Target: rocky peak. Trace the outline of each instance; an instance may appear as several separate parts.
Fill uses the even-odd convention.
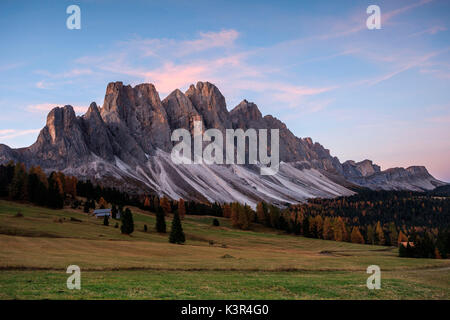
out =
[[[45,127],[41,130],[37,140],[30,148],[26,149],[27,153],[32,154],[32,158],[25,162],[32,164],[38,164],[44,167],[51,165],[54,168],[61,168],[65,166],[69,163],[81,163],[91,154],[84,140],[83,133],[79,120],[76,116],[72,106],[67,105],[63,107],[56,107],[50,111],[47,117],[47,122]]]
[[[243,118],[250,121],[256,121],[262,119],[262,115],[256,104],[255,104],[244,99],[244,100],[237,105],[230,113],[231,117],[236,117]]]
[[[370,160],[367,159],[360,162],[356,163],[356,165],[359,169],[362,175],[364,176],[368,176],[381,171],[381,167],[375,164]]]
[[[367,177],[380,172],[381,170],[380,166],[379,166],[375,164],[370,160],[367,159],[359,162],[352,161],[354,160],[349,160],[343,163],[343,167],[345,176],[350,177]]]
[[[94,102],[92,102],[89,107],[87,111],[82,117],[86,119],[95,119],[102,120],[101,117],[99,109],[96,103]]]
[[[125,95],[125,88],[122,82],[112,82],[107,85],[104,102],[102,109],[102,115],[105,113],[117,113],[117,115],[121,115],[120,108],[119,108],[122,104],[121,97]]]
[[[171,129],[174,130],[180,128],[184,128],[189,130],[193,130],[193,122],[196,120],[201,120],[201,117],[191,102],[191,100],[182,92],[178,89],[176,89],[165,98],[162,102],[162,104],[165,109]]]
[[[137,102],[142,102],[142,104],[148,104],[154,106],[161,106],[161,101],[158,93],[154,85],[149,83],[144,83],[135,86],[133,90],[137,93],[135,95],[137,99]]]
[[[75,113],[72,106],[67,105],[61,108],[57,107],[51,110],[47,117],[47,121],[46,126],[48,128],[48,132],[51,138],[51,142],[54,143],[60,138],[63,137],[64,133],[70,134],[70,132],[74,126],[77,126],[76,117]]]
[[[159,148],[168,152],[171,146],[170,137],[170,129],[166,112],[162,105],[159,95],[153,84],[146,83],[131,87],[130,85],[124,86],[122,82],[109,83],[106,91],[104,103],[101,112],[102,118],[111,130],[132,144],[132,150],[136,149],[135,144],[137,143],[144,153],[138,152],[141,156],[145,153],[150,154]],[[135,140],[134,144],[131,140]]]
[[[198,82],[196,86],[191,85],[185,94],[191,101],[195,108],[202,117],[205,123],[206,128],[215,128],[222,129],[231,128],[231,123],[226,105],[225,99],[219,90],[215,85],[208,82]]]
[[[431,176],[425,166],[411,166],[405,169],[412,174],[418,176],[427,177]]]
[[[81,126],[83,130],[84,139],[87,145],[92,152],[102,158],[108,160],[112,161],[114,158],[114,151],[112,146],[110,133],[102,118],[101,117],[100,112],[95,102],[92,102],[89,107],[87,111],[80,119]]]

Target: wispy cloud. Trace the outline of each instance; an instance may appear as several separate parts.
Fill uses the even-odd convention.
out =
[[[414,2],[406,6],[395,9],[386,13],[382,13],[382,18],[384,22],[388,22],[390,20],[394,17],[410,10],[427,4],[432,2],[434,0],[419,0],[421,1]]]
[[[410,37],[415,37],[420,36],[426,34],[430,35],[434,35],[440,32],[448,30],[447,29],[447,28],[443,26],[435,26],[428,28],[419,32],[414,33],[409,36]]]
[[[394,70],[380,76],[373,78],[363,80],[357,83],[361,84],[367,84],[371,86],[378,84],[382,82],[390,79],[399,74],[408,70],[416,67],[427,66],[429,61],[433,58],[441,54],[448,52],[450,49],[450,47],[440,50],[427,53],[422,56],[412,57],[403,57],[401,61],[397,61],[397,59],[393,59]]]
[[[0,65],[0,72],[2,72],[18,68],[24,65],[23,61],[18,63],[12,63],[8,64]]]
[[[74,79],[80,77],[93,75],[95,73],[91,69],[87,68],[74,68],[68,71],[58,72],[51,72],[47,70],[36,70],[33,72],[46,78],[41,80],[40,80],[35,83],[35,87],[39,89],[53,89],[58,86],[73,83]]]
[[[72,78],[85,75],[89,75],[94,74],[92,70],[88,68],[73,68],[72,70],[57,73],[48,71],[46,70],[36,70],[35,73],[41,75],[51,78],[57,79],[62,78]]]
[[[201,33],[199,37],[192,40],[158,39],[132,40],[119,43],[116,52],[103,57],[94,56],[77,58],[78,63],[91,70],[98,70],[102,72],[120,74],[133,78],[137,82],[152,82],[161,94],[165,95],[177,88],[182,88],[201,80],[212,81],[225,91],[225,95],[238,96],[240,91],[247,90],[266,94],[270,92],[272,101],[289,107],[298,103],[301,97],[317,95],[332,90],[334,86],[325,86],[313,87],[305,85],[292,83],[292,81],[273,81],[272,75],[283,71],[271,65],[258,65],[251,62],[261,52],[257,51],[241,51],[237,48],[232,49],[239,34],[236,30],[223,30],[219,32]],[[147,57],[157,57],[161,62],[152,67],[148,65]],[[212,53],[208,51],[213,48],[225,48]],[[137,54],[141,63],[137,63],[135,58]],[[181,61],[177,58],[181,56],[186,57]],[[196,55],[188,56],[195,51]]]
[[[150,39],[135,37],[129,40],[117,42],[109,52],[80,57],[75,60],[76,68],[60,73],[52,73],[41,69],[35,72],[49,78],[36,83],[37,88],[48,89],[53,87],[55,83],[47,79],[70,79],[96,75],[102,75],[111,79],[111,75],[115,74],[122,78],[130,79],[133,85],[142,82],[152,82],[163,96],[178,88],[183,88],[200,80],[208,80],[220,85],[226,95],[231,93],[231,100],[236,99],[242,90],[258,92],[264,97],[264,102],[288,108],[309,105],[313,111],[315,106],[307,103],[306,97],[316,96],[342,87],[360,85],[376,85],[414,67],[425,67],[427,62],[436,55],[434,53],[420,57],[412,57],[407,59],[403,56],[377,55],[370,47],[365,54],[361,47],[345,48],[336,52],[317,57],[308,57],[293,65],[279,66],[272,64],[254,63],[261,57],[274,54],[281,55],[301,49],[306,43],[326,43],[333,39],[345,37],[366,30],[365,21],[365,11],[346,20],[335,21],[335,31],[279,43],[266,48],[255,48],[243,51],[236,43],[240,36],[239,31],[232,29],[224,29],[219,31],[201,32],[189,39],[151,38]],[[392,70],[378,76],[349,83],[327,84],[312,86],[298,78],[294,81],[290,80],[280,80],[280,76],[288,69],[299,65],[328,60],[346,55],[365,56],[370,59],[390,64]],[[382,12],[383,22],[390,22],[395,17],[408,11],[426,4],[433,0],[423,0],[386,12]],[[439,30],[431,29],[426,32],[438,32]]]
[[[35,88],[42,89],[47,89],[51,88],[51,84],[45,81],[41,80],[41,81],[36,82],[35,86],[37,87]]]
[[[63,106],[66,104],[50,103],[42,103],[38,104],[28,105],[26,108],[27,111],[46,114],[54,108],[58,106]],[[88,107],[89,106],[84,106],[76,105],[78,106],[73,106],[74,111],[78,114],[83,114],[87,111]]]
[[[304,101],[295,105],[296,106],[291,108],[292,112],[285,114],[280,117],[282,121],[289,121],[296,120],[309,114],[320,112],[324,110],[330,106],[335,100],[333,97],[329,99],[317,99],[308,101]]]
[[[39,133],[40,129],[29,129],[25,130],[7,129],[2,129],[4,130],[0,130],[0,140],[6,140],[14,138],[21,136]]]
[[[173,57],[181,57],[193,54],[199,52],[203,52],[211,49],[224,48],[228,49],[233,46],[235,41],[239,36],[239,32],[233,29],[230,29],[217,32],[200,32],[198,37],[192,40],[177,40],[164,38],[162,39],[156,38],[146,39],[136,38],[126,41],[118,42],[118,46],[121,47],[125,46],[144,57],[149,56],[163,58],[168,58],[165,54],[169,53]]]

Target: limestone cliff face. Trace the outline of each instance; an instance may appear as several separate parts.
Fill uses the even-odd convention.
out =
[[[46,126],[40,132],[36,142],[26,150],[21,150],[23,155],[29,162],[49,167],[61,168],[83,162],[90,155],[90,151],[85,142],[83,132],[79,121],[76,116],[72,106],[67,105],[63,107],[57,107],[50,111],[47,117]]]
[[[119,143],[121,145],[128,144],[127,153],[137,152],[138,159],[145,160],[145,154],[152,154],[158,148],[167,151],[171,149],[170,134],[170,129],[166,112],[162,105],[159,95],[155,88],[152,84],[142,84],[132,87],[128,85],[124,86],[122,82],[115,82],[108,85],[103,106],[101,110],[101,116],[106,124],[116,135],[119,139],[123,137],[126,141]]]
[[[345,175],[349,177],[364,177],[369,176],[378,172],[380,172],[380,166],[376,165],[370,160],[364,160],[360,162],[356,163],[355,161],[350,160],[343,163],[344,176]]]
[[[183,93],[178,89],[176,89],[163,100],[162,103],[165,109],[168,119],[169,125],[172,130],[179,128],[183,128],[188,130],[192,132],[194,127],[194,121],[203,121],[202,117],[195,107],[193,105],[190,99]]]
[[[259,129],[279,129],[280,155],[280,160],[286,162],[294,162],[299,161],[308,162],[311,166],[315,168],[333,171],[342,172],[342,169],[338,159],[331,156],[328,150],[318,143],[313,143],[311,138],[300,139],[291,132],[284,123],[271,115],[267,115],[263,117],[256,104],[244,100],[230,112],[231,121],[234,128],[241,128],[246,129],[250,128]]]
[[[360,162],[350,161],[343,162],[344,176],[347,180],[360,186],[366,187],[377,190],[407,190],[418,191],[434,189],[436,187],[445,184],[436,179],[429,173],[425,167],[421,166],[414,166],[406,168],[392,168],[382,171],[381,168],[370,160],[364,160]]]
[[[191,85],[185,94],[190,100],[195,108],[202,117],[206,128],[215,128],[221,130],[231,128],[231,125],[229,115],[224,97],[216,86],[208,82],[198,82],[196,86]]]
[[[84,178],[88,178],[129,191],[142,192],[151,191],[171,197],[183,197],[187,199],[218,201],[242,201],[255,204],[258,199],[293,202],[309,197],[323,197],[352,194],[346,187],[356,185],[377,189],[393,189],[426,190],[444,184],[432,177],[424,167],[394,168],[383,171],[369,160],[359,162],[349,161],[342,163],[320,144],[309,138],[297,138],[281,121],[270,115],[263,116],[255,103],[244,100],[229,112],[224,97],[214,84],[207,82],[199,82],[184,93],[177,89],[161,101],[156,88],[151,84],[141,84],[134,87],[118,82],[108,83],[103,105],[100,109],[96,103],[92,103],[84,115],[77,117],[71,106],[55,107],[48,115],[46,124],[39,134],[36,142],[28,148],[12,149],[0,143],[0,163],[11,161],[22,161],[28,166],[39,165],[48,171],[59,170]],[[173,130],[184,127],[192,132],[194,121],[201,121],[204,129],[215,128],[225,133],[225,129],[269,129],[279,129],[280,159],[284,163],[277,178],[257,176],[253,167],[225,166],[210,167],[193,165],[183,167],[172,165],[169,155],[173,145],[170,138]]]
[[[85,141],[88,147],[91,152],[106,160],[110,161],[114,160],[114,149],[120,148],[120,146],[116,145],[114,140],[107,126],[101,117],[100,112],[95,102],[92,102],[85,115],[80,118],[81,127],[83,128],[83,132]]]

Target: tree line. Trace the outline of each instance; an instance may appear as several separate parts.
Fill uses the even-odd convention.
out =
[[[77,195],[77,180],[75,177],[67,176],[60,172],[52,172],[47,176],[39,166],[31,167],[28,171],[23,163],[10,163],[6,165],[0,165],[0,197],[7,197],[13,200],[19,200],[28,201],[41,206],[45,206],[56,209],[64,207],[64,200],[67,198],[75,199]]]
[[[207,205],[188,202],[185,208],[183,200],[177,201],[170,200],[166,197],[151,196],[152,200],[150,206],[150,196],[132,196],[114,188],[104,187],[98,184],[94,185],[90,180],[78,181],[76,177],[66,175],[58,171],[51,172],[48,176],[38,165],[27,169],[23,163],[15,163],[11,162],[5,165],[0,165],[0,197],[18,201],[27,201],[40,206],[44,206],[54,209],[60,209],[69,204],[74,210],[82,207],[84,212],[88,213],[97,208],[105,208],[111,204],[111,215],[113,219],[120,215],[121,223],[120,229],[121,233],[131,235],[134,231],[133,215],[130,209],[123,206],[136,206],[145,210],[156,212],[156,231],[162,233],[166,233],[165,215],[174,212],[169,240],[172,243],[185,243],[185,238],[180,217],[184,218],[186,212],[197,212]],[[104,216],[103,225],[109,226],[109,216]],[[84,205],[77,197],[85,197]],[[215,204],[209,208],[216,208],[219,204]],[[211,212],[218,209],[210,209]]]
[[[104,187],[99,184],[94,185],[90,180],[79,181],[74,177],[65,175],[60,172],[52,172],[47,176],[39,166],[31,167],[28,171],[22,163],[10,163],[6,165],[0,165],[0,197],[7,197],[13,200],[22,200],[57,209],[69,203],[75,208],[82,205],[77,196],[86,198],[83,208],[86,213],[97,207],[105,207],[105,203],[111,203],[113,218],[119,211],[123,217],[124,205],[133,206],[156,213],[156,231],[166,233],[165,215],[173,213],[181,223],[174,228],[182,230],[181,221],[187,215],[208,215],[229,218],[233,227],[245,230],[250,229],[253,222],[291,234],[320,239],[387,246],[399,246],[399,255],[405,257],[450,258],[450,198],[440,192],[438,197],[432,193],[401,191],[375,191],[361,190],[355,195],[330,199],[315,198],[298,205],[287,205],[283,208],[262,202],[258,203],[255,210],[246,204],[230,203],[225,204],[178,200],[179,201],[156,195],[131,195],[114,188]],[[184,234],[178,233],[176,243],[184,243]]]
[[[329,240],[388,246],[400,246],[399,255],[405,257],[450,258],[450,198],[432,196],[425,193],[402,191],[364,191],[359,194],[347,197],[340,197],[332,199],[310,199],[307,203],[296,205],[289,205],[284,209],[261,202],[256,206],[256,212],[252,213],[249,208],[243,209],[241,204],[234,207],[241,207],[238,216],[246,214],[247,218],[240,218],[241,222],[249,219],[254,222],[290,233],[307,237]],[[234,225],[245,228],[247,224],[238,223],[239,219],[234,218]],[[231,208],[233,222],[233,204]]]

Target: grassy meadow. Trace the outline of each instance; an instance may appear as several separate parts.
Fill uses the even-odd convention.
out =
[[[136,231],[130,236],[122,235],[119,228],[115,228],[116,220],[110,220],[110,226],[104,226],[102,220],[73,209],[55,210],[19,203],[0,200],[0,299],[450,299],[450,260],[398,258],[397,248],[363,245],[314,239],[282,234],[258,225],[252,226],[252,231],[244,231],[231,228],[228,219],[219,218],[220,227],[212,226],[212,217],[200,216],[188,216],[182,221],[187,240],[185,245],[176,245],[168,243],[168,234],[159,234],[154,231],[155,215],[132,207]],[[366,286],[366,268],[373,264],[381,267],[381,290],[368,290]],[[81,269],[81,290],[69,290],[66,286],[66,268],[70,265],[78,265]],[[172,217],[166,217],[168,231]],[[148,231],[144,233],[144,225],[148,226]]]

